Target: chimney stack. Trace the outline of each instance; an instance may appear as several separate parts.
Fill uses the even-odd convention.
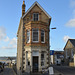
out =
[[[25,9],[26,5],[25,6],[25,1],[23,0],[22,9],[22,17],[25,13]]]

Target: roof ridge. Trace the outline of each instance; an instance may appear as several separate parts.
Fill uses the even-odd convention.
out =
[[[75,39],[68,39],[71,40],[75,40]]]
[[[43,9],[43,8],[36,0],[31,6],[22,17],[23,19],[31,9],[37,4],[42,11],[50,18],[52,17]]]

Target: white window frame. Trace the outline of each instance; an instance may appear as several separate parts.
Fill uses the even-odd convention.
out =
[[[30,29],[26,31],[29,31],[29,41],[26,43],[30,43]]]
[[[33,28],[32,31],[32,42],[38,43],[39,41],[39,29],[37,28]],[[38,29],[38,41],[33,41],[33,29]]]
[[[38,22],[39,20],[39,13],[33,13],[33,22],[34,20],[34,14],[38,14]]]
[[[42,29],[44,32],[44,42],[41,41],[41,43],[45,43],[45,31]]]

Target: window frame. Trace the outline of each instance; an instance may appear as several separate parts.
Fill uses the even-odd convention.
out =
[[[45,43],[45,30],[44,29],[40,29],[44,31],[44,41],[41,41],[41,43]]]
[[[27,42],[27,39],[26,41],[27,43],[31,43],[30,42],[30,29],[26,30],[29,31],[29,41]]]
[[[41,54],[41,66],[43,67],[45,65],[45,61],[44,63],[45,59],[45,55],[43,51]],[[44,57],[42,59],[42,53]],[[43,63],[43,64],[42,65],[42,63]]]
[[[34,14],[38,14],[38,20],[37,21],[39,21],[39,13],[33,13],[33,21],[35,21],[37,20],[34,20]]]
[[[33,28],[32,31],[32,42],[37,43],[39,42],[39,29],[37,28]],[[33,29],[38,29],[38,41],[33,41],[33,31],[34,33]]]
[[[73,59],[74,55],[74,51],[75,50],[71,49],[71,56]]]

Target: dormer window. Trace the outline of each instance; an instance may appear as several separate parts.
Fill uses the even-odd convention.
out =
[[[38,21],[39,19],[39,13],[33,13],[33,21]]]

